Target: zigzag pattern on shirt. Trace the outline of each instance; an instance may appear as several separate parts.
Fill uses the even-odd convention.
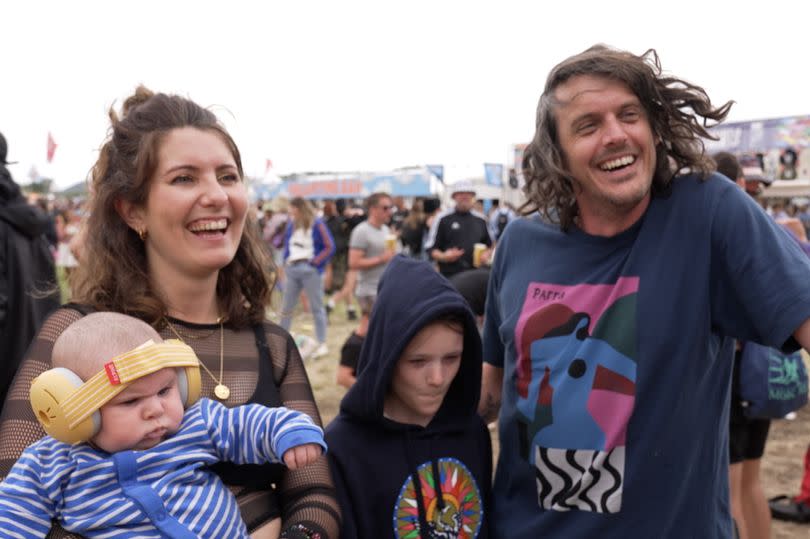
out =
[[[535,446],[536,479],[538,494],[538,504],[542,509],[560,511],[578,510],[605,513],[615,513],[621,510],[625,455],[625,446],[620,446],[608,451],[558,449]]]

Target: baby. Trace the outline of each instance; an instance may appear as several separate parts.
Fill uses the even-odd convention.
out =
[[[143,321],[117,313],[101,312],[88,315],[69,326],[55,342],[52,356],[54,368],[33,381],[31,394],[33,410],[49,435],[28,446],[0,487],[0,537],[46,537],[55,518],[66,530],[88,537],[110,536],[148,538],[249,537],[234,496],[208,466],[220,461],[249,465],[281,461],[293,470],[315,461],[326,448],[321,429],[301,412],[252,404],[231,408],[205,398],[197,401],[200,385],[198,360],[192,349],[179,341],[163,341],[154,329]]]

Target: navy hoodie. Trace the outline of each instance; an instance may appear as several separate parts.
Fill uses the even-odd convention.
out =
[[[326,429],[329,456],[343,517],[341,536],[350,539],[420,538],[489,538],[487,511],[491,493],[492,453],[488,429],[476,412],[480,391],[482,360],[481,343],[474,316],[460,294],[427,263],[397,256],[390,263],[381,279],[366,338],[359,360],[357,381],[342,400],[339,415]],[[438,317],[452,312],[464,319],[464,348],[460,367],[437,413],[426,427],[398,423],[383,416],[384,401],[398,359],[414,335]]]

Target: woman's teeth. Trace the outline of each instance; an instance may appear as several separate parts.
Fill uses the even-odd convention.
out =
[[[214,221],[200,222],[193,224],[188,228],[193,232],[215,231],[224,230],[227,226],[227,219],[220,219]]]

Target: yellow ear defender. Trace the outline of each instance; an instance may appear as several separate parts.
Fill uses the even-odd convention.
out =
[[[97,433],[101,426],[99,408],[119,393],[135,380],[164,368],[178,368],[178,388],[186,409],[199,399],[201,383],[197,356],[189,346],[178,340],[167,340],[159,344],[150,340],[135,349],[115,357],[104,365],[104,369],[84,383],[77,374],[65,368],[55,368],[44,372],[33,380],[30,391],[30,401],[35,415],[47,434],[60,441],[71,444],[87,441]]]

